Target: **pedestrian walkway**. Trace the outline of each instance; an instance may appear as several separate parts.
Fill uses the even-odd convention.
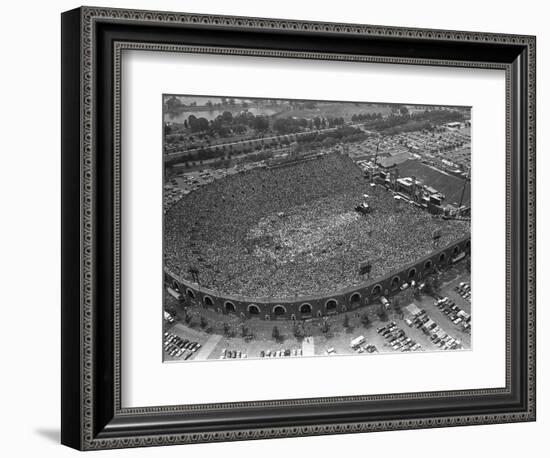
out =
[[[306,337],[302,342],[302,355],[305,356],[314,356],[314,342],[313,337]]]
[[[205,343],[194,356],[193,360],[207,360],[218,344],[222,337],[221,335],[213,334],[208,339]]]

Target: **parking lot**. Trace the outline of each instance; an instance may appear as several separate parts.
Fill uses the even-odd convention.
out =
[[[204,333],[187,327],[180,323],[177,323],[165,331],[164,339],[164,350],[163,355],[166,362],[172,361],[189,360],[199,360],[208,359],[209,356],[207,343],[212,336],[212,338],[221,337],[215,335],[209,336]],[[172,339],[171,345],[168,349],[166,343],[169,336],[176,336],[176,339]],[[176,352],[178,347],[184,352]],[[176,350],[175,352],[171,352],[170,349]],[[192,346],[191,348],[184,348]]]
[[[444,304],[438,303],[435,297],[424,295],[413,298],[411,291],[405,291],[391,298],[392,302],[398,300],[401,304],[401,313],[389,308],[386,321],[382,321],[377,313],[378,304],[331,317],[327,321],[331,330],[325,333],[320,331],[322,320],[310,320],[305,323],[306,339],[299,339],[293,334],[293,321],[281,321],[245,320],[244,325],[252,334],[245,338],[238,333],[227,336],[217,331],[221,325],[214,326],[216,332],[207,332],[196,323],[197,318],[193,318],[192,326],[184,323],[168,324],[166,330],[192,342],[196,342],[200,347],[191,352],[185,352],[181,355],[176,351],[171,355],[165,350],[164,361],[184,360],[188,361],[283,358],[361,354],[365,355],[411,351],[471,350],[471,332],[463,326],[470,323],[471,303],[466,292],[470,292],[469,274],[463,266],[454,266],[440,274],[439,296],[449,298]],[[218,320],[235,320],[232,316],[219,315],[207,310],[209,324]],[[365,339],[356,349],[351,348],[350,343],[361,336]],[[414,317],[410,310],[414,312],[422,311],[421,320],[412,325]],[[388,333],[376,332],[394,322],[394,328]],[[276,325],[280,335],[277,340],[271,335]],[[368,326],[364,325],[364,316],[369,318]]]

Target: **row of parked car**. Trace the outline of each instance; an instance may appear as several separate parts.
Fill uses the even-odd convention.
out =
[[[414,313],[410,318],[405,319],[405,323],[410,327],[415,327],[422,330],[425,334],[429,334],[433,329],[437,327],[437,323],[431,319],[424,309],[417,309]]]
[[[455,291],[462,297],[466,300],[470,301],[471,303],[471,290],[470,283],[468,282],[461,282],[455,287]]]
[[[367,344],[366,339],[365,337],[361,335],[351,340],[350,345],[351,348],[358,353],[362,353],[366,352],[371,353],[377,352],[378,350],[375,345],[371,344]]]
[[[466,312],[456,305],[456,303],[451,299],[447,297],[443,297],[435,301],[435,305],[456,325],[460,327],[464,332],[471,332],[471,315]]]
[[[244,352],[239,350],[229,350],[224,348],[223,350],[222,348],[221,354],[219,359],[242,359],[247,358],[247,353]]]
[[[297,357],[303,355],[302,348],[295,348],[293,349],[269,350],[262,350],[260,353],[260,357],[264,358],[287,357]]]
[[[185,360],[189,359],[197,350],[201,348],[201,344],[197,342],[185,339],[171,332],[164,332],[164,349],[165,353],[174,358],[182,358]]]
[[[412,338],[408,337],[404,330],[397,326],[393,321],[388,324],[377,329],[377,333],[383,336],[386,341],[386,344],[395,350],[399,350],[403,352],[410,351],[415,351],[422,350],[421,345],[415,342]]]
[[[408,326],[420,328],[424,334],[428,335],[433,344],[444,350],[463,348],[460,340],[454,338],[441,329],[435,321],[428,315],[424,309],[418,309],[411,318],[405,320]]]
[[[456,350],[462,348],[462,344],[460,340],[452,337],[439,328],[437,328],[430,334],[430,340],[437,346],[444,350]]]

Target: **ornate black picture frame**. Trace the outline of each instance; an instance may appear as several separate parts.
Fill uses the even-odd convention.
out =
[[[535,421],[535,37],[527,36],[282,20],[82,7],[62,14],[62,444],[82,450],[238,440],[526,421]],[[134,408],[121,407],[120,320],[120,57],[123,49],[295,58],[500,69],[506,71],[506,175],[506,355],[506,388],[444,392],[428,392],[365,396]]]

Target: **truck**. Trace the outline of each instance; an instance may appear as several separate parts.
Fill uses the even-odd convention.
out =
[[[177,300],[180,301],[183,299],[183,295],[178,291],[170,287],[167,287],[167,290],[169,294]]]
[[[353,339],[350,343],[350,347],[355,350],[356,349],[366,342],[366,340],[364,336],[362,335]]]

